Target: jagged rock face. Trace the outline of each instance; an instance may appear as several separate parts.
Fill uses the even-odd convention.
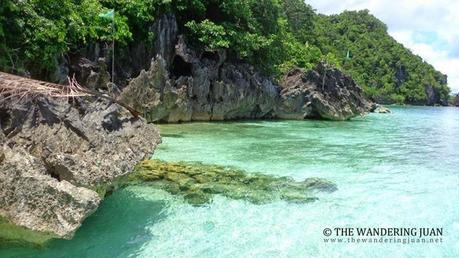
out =
[[[345,120],[367,112],[372,108],[371,103],[364,97],[362,89],[356,85],[353,80],[336,69],[328,68],[321,63],[316,69],[306,73],[298,69],[293,71],[286,76],[279,87],[272,79],[261,75],[251,66],[247,64],[230,62],[226,61],[224,52],[203,52],[199,54],[188,48],[183,37],[179,37],[175,50],[175,55],[170,66],[161,55],[153,59],[149,71],[142,71],[138,77],[132,80],[121,96],[122,100],[140,110],[149,121],[174,122],[195,121],[226,120],[244,118],[278,118],[291,119],[322,118],[334,120]]]
[[[176,45],[178,31],[178,27],[176,19],[175,14],[170,13],[168,14],[164,14],[153,24],[152,29],[155,33],[156,37],[155,46],[154,50],[156,55],[159,55],[165,58],[167,65],[169,65],[174,55],[174,49],[170,47]]]
[[[67,77],[75,77],[81,85],[91,89],[107,89],[107,84],[111,81],[111,76],[109,68],[111,59],[109,56],[110,51],[109,47],[101,43],[97,44],[91,44],[81,50],[81,53],[74,53],[69,55],[65,58],[60,58],[59,62],[59,68],[55,77],[60,78],[54,81],[64,85],[68,83]]]
[[[251,66],[245,63],[226,60],[226,54],[223,50],[218,52],[196,51],[187,45],[183,35],[177,36],[177,24],[173,15],[163,15],[153,26],[157,39],[155,44],[157,56],[153,58],[149,69],[141,71],[139,76],[130,81],[129,85],[122,92],[121,99],[143,113],[149,121],[174,122],[224,120],[247,118],[282,118],[291,119],[320,118],[336,120],[345,120],[371,110],[371,105],[365,98],[362,91],[351,78],[334,69],[327,68],[321,64],[314,70],[307,73],[297,70],[286,76],[280,86],[271,78],[261,75]]]
[[[179,37],[175,55],[169,68],[166,61],[161,55],[154,59],[149,70],[140,72],[139,77],[135,78],[123,92],[121,98],[124,102],[128,103],[144,113],[145,117],[150,121],[174,122],[193,121],[224,120],[243,118],[259,118],[271,116],[278,99],[278,88],[272,81],[256,72],[252,67],[246,64],[236,64],[225,62],[225,53],[216,53],[204,52],[199,55],[195,53],[186,46],[183,37]]]
[[[395,80],[395,84],[397,89],[400,89],[401,86],[406,80],[409,76],[409,75],[407,71],[405,66],[401,65],[396,69]]]
[[[100,58],[97,62],[92,62],[85,58],[80,58],[78,65],[78,80],[82,82],[85,86],[91,89],[97,89],[99,88],[106,89],[107,85],[110,81],[111,75],[107,71],[107,69],[104,58]]]
[[[154,44],[150,44],[144,41],[138,42],[130,42],[123,53],[114,52],[115,62],[112,63],[113,54],[112,50],[112,46],[102,42],[89,44],[75,52],[55,60],[58,64],[51,79],[51,81],[61,84],[68,84],[67,77],[75,76],[79,83],[84,86],[93,89],[99,89],[117,92],[119,88],[125,87],[130,79],[137,77],[140,71],[149,67],[152,57],[159,55],[165,59],[167,66],[171,64],[174,53],[174,47],[176,44],[178,36],[178,25],[174,13],[167,13],[161,15],[153,24],[147,25],[150,31],[154,33],[156,40]],[[114,82],[117,86],[111,84],[112,65],[114,65]]]
[[[316,118],[323,118],[333,120],[346,120],[351,118],[368,112],[373,108],[373,104],[366,99],[361,88],[355,83],[351,77],[347,76],[340,71],[336,69],[328,67],[321,62],[315,69],[305,73],[299,69],[295,69],[289,72],[284,78],[281,83],[282,89],[281,94],[281,101],[276,115],[281,118],[295,119]]]
[[[101,199],[94,190],[107,185],[115,178],[129,173],[138,162],[150,156],[155,147],[160,141],[159,133],[154,126],[146,123],[141,119],[134,118],[126,111],[117,105],[99,101],[91,102],[80,100],[71,105],[64,101],[55,101],[41,99],[23,104],[17,104],[13,101],[3,101],[0,108],[0,216],[17,225],[36,231],[49,233],[53,237],[71,237],[82,221],[96,209]]]

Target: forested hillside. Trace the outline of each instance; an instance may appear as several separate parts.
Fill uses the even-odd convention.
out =
[[[160,13],[175,13],[180,32],[186,35],[190,44],[208,51],[226,50],[229,60],[250,62],[265,73],[277,78],[294,67],[310,69],[321,60],[346,71],[364,88],[367,95],[377,101],[422,104],[432,104],[443,103],[448,97],[449,90],[446,83],[446,77],[390,37],[384,24],[366,11],[348,12],[333,16],[319,15],[308,5],[299,0],[142,0],[135,1],[120,0],[27,0],[3,0],[0,6],[0,70],[22,74],[27,74],[40,79],[52,80],[61,61],[95,43],[116,41],[116,51],[120,62],[129,56],[129,50],[136,44],[152,45],[155,37],[150,28]],[[115,9],[113,21],[102,15],[111,9]],[[112,30],[112,21],[115,26],[114,34]]]
[[[338,57],[343,68],[350,73],[353,77],[365,90],[368,96],[384,102],[388,101],[414,103],[425,103],[430,88],[438,92],[442,100],[447,100],[449,91],[446,76],[437,71],[420,57],[415,55],[388,35],[386,25],[366,11],[358,12],[344,12],[339,15],[328,16],[318,15],[316,20],[314,44],[318,46],[323,53],[332,53]]]

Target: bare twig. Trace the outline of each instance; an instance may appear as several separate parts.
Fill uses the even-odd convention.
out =
[[[61,98],[69,98],[93,96],[109,100],[127,109],[134,117],[138,117],[140,113],[129,106],[106,94],[93,90],[82,87],[75,78],[68,77],[69,85],[63,85],[46,82],[22,77],[2,72],[0,72],[0,103],[7,100],[15,98],[14,99],[19,102],[26,101],[38,97]]]

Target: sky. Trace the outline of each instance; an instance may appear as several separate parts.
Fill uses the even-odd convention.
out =
[[[454,94],[459,92],[459,0],[307,0],[305,1],[320,13],[327,14],[337,14],[345,10],[358,10],[367,9],[378,18],[387,24],[391,36],[418,55],[431,64],[438,70],[448,75],[448,84]]]

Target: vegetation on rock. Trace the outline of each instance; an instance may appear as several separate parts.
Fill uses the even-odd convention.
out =
[[[199,163],[173,162],[167,162],[159,160],[148,160],[140,163],[136,168],[134,172],[121,179],[120,178],[121,185],[127,185],[139,183],[146,184],[165,190],[170,193],[183,196],[185,200],[194,205],[201,205],[211,201],[213,195],[219,194],[234,199],[243,199],[253,203],[260,204],[266,203],[275,200],[284,200],[289,202],[304,203],[316,200],[317,198],[310,195],[312,190],[318,190],[331,192],[337,190],[336,186],[332,183],[323,179],[315,178],[309,178],[301,182],[297,182],[290,178],[286,177],[276,177],[267,175],[250,173],[235,168],[212,165],[207,165]]]
[[[61,1],[41,0],[24,1],[14,0],[4,0],[0,8],[0,69],[20,73],[30,73],[34,77],[51,80],[55,78],[58,65],[65,56],[79,51],[96,42],[111,42],[112,38],[116,41],[118,57],[128,56],[129,49],[136,44],[152,45],[154,36],[150,27],[161,13],[170,12],[177,16],[179,29],[194,46],[210,51],[226,50],[230,59],[248,61],[266,73],[279,77],[293,67],[311,69],[322,59],[346,71],[364,88],[367,95],[377,101],[420,104],[446,103],[449,91],[445,76],[401,45],[388,35],[386,26],[367,11],[349,12],[331,16],[318,15],[312,8],[301,0],[168,0],[141,0],[137,1],[115,0],[65,0]],[[116,29],[113,35],[111,29],[112,22],[98,15],[115,8],[114,24]]]
[[[4,218],[0,217],[0,247],[3,245],[12,245],[10,244],[19,245],[33,245],[40,246],[50,240],[56,237],[56,235],[52,233],[40,232],[33,231],[24,227],[16,225]]]

